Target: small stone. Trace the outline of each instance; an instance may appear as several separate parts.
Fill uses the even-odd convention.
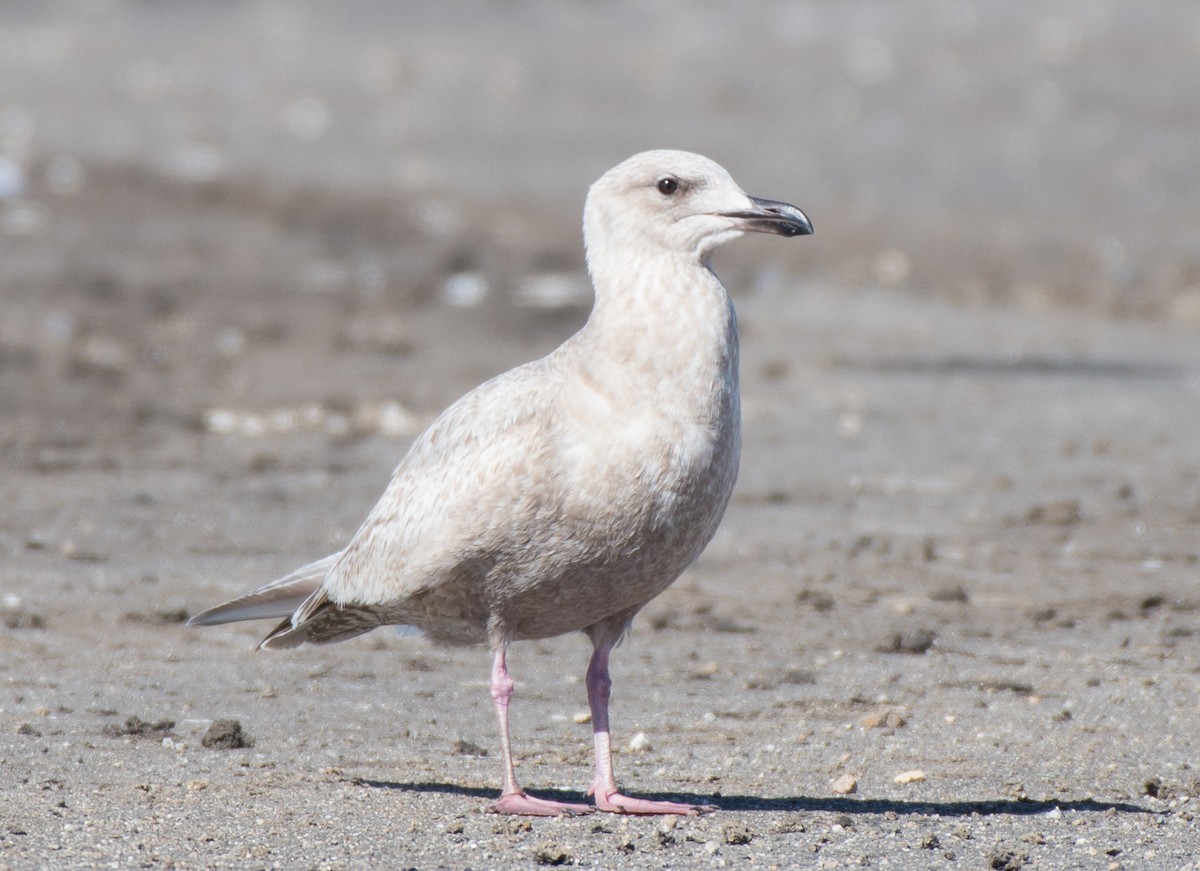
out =
[[[1055,619],[1058,615],[1057,610],[1052,607],[1034,608],[1029,613],[1030,619],[1036,624],[1045,624]]]
[[[487,749],[473,742],[463,739],[456,739],[452,745],[452,752],[461,755],[483,757],[488,755]]]
[[[807,831],[807,826],[805,821],[801,816],[797,815],[785,819],[774,826],[773,832],[781,834],[803,833]]]
[[[926,775],[923,771],[914,769],[902,772],[898,774],[894,777],[894,782],[903,785],[914,783],[922,782],[926,780]]]
[[[465,830],[465,823],[461,820],[453,820],[444,828],[444,832],[448,834],[462,834]]]
[[[811,589],[806,589],[798,593],[796,597],[797,604],[806,604],[814,610],[822,613],[833,609],[836,603],[833,597],[827,593]]]
[[[929,630],[920,628],[895,632],[882,644],[876,649],[881,653],[923,654],[933,646],[935,639],[935,634]]]
[[[629,750],[635,752],[647,752],[653,749],[651,744],[648,738],[644,732],[638,731],[630,740],[628,746]]]
[[[1079,501],[1074,499],[1067,499],[1033,506],[1026,512],[1026,521],[1030,523],[1057,526],[1068,526],[1079,522],[1082,518],[1082,511]]]
[[[566,849],[552,842],[544,842],[536,847],[534,851],[534,859],[538,864],[556,866],[568,864],[572,859],[571,853]]]
[[[1017,871],[1029,862],[1027,854],[1008,851],[1003,851],[997,850],[988,857],[988,867],[997,871]]]
[[[710,840],[705,843],[704,848],[709,855],[714,855],[718,853],[720,849],[720,845],[718,841],[714,840]]]
[[[743,845],[748,844],[753,840],[753,835],[749,828],[741,824],[731,824],[725,826],[723,830],[723,838],[725,843],[729,845]]]
[[[592,713],[584,711],[585,712],[578,712],[573,715],[573,721],[577,724],[587,724],[592,722]]]
[[[1020,681],[1002,678],[1000,679],[989,679],[983,680],[978,683],[978,688],[985,692],[991,693],[1004,691],[1011,692],[1020,695],[1031,695],[1034,690],[1033,685]]]
[[[211,749],[228,750],[248,748],[254,745],[253,739],[245,733],[239,721],[232,719],[218,719],[213,722],[201,740],[202,746]]]
[[[780,678],[780,682],[785,684],[802,685],[808,685],[815,684],[817,680],[815,672],[807,670],[797,669],[790,669],[783,674]]]
[[[29,629],[38,630],[46,628],[46,623],[45,619],[41,614],[29,612],[12,614],[6,614],[3,622],[6,627],[12,629]]]
[[[930,592],[929,597],[930,601],[945,602],[967,603],[970,600],[965,590],[961,585],[954,585],[952,586],[942,587]]]
[[[655,836],[660,846],[666,847],[674,845],[676,842],[674,831],[678,823],[679,819],[677,815],[668,815],[661,820],[655,830]]]
[[[67,540],[61,546],[60,550],[64,557],[77,561],[97,563],[107,561],[107,555],[77,542],[73,540]]]
[[[934,834],[928,834],[921,839],[920,844],[921,849],[932,850],[937,849],[940,845],[940,839]]]
[[[893,711],[881,711],[866,716],[859,720],[859,725],[866,729],[884,727],[893,729],[903,727],[907,722],[903,716],[899,712]]]
[[[511,817],[500,817],[494,825],[492,830],[494,834],[504,834],[517,835],[531,832],[533,828],[532,824],[528,818]]]
[[[845,773],[833,780],[830,786],[832,792],[841,795],[847,795],[856,793],[858,785],[855,776],[849,773]]]
[[[878,728],[884,725],[886,717],[886,712],[876,712],[860,718],[858,724],[865,729]]]
[[[1029,801],[1029,796],[1022,783],[1007,783],[1004,788],[1004,793],[1009,797],[1021,801]]]
[[[200,779],[187,780],[186,787],[188,791],[201,791],[206,789],[210,786],[209,781]]]
[[[1148,611],[1162,606],[1166,602],[1166,598],[1163,594],[1157,593],[1144,597],[1139,603],[1139,609],[1143,611]]]

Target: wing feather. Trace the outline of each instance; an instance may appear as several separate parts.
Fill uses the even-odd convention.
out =
[[[307,565],[283,577],[227,602],[190,617],[188,625],[214,625],[248,620],[289,617],[318,589],[331,568],[343,554],[339,551]]]

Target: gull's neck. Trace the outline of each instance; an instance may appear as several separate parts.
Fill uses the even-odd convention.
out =
[[[606,380],[623,381],[629,388],[640,382],[653,394],[665,400],[674,392],[678,397],[681,383],[705,383],[710,401],[718,395],[736,391],[738,359],[737,325],[733,305],[723,285],[705,263],[690,252],[627,250],[635,246],[589,247],[588,263],[595,290],[595,305],[579,339],[593,345],[599,359],[608,360]]]

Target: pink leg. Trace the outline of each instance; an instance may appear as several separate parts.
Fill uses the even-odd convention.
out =
[[[609,725],[609,702],[612,683],[608,668],[611,645],[601,643],[596,645],[587,673],[586,683],[592,718],[595,749],[595,779],[591,790],[598,810],[622,814],[659,815],[667,814],[684,815],[698,815],[714,811],[717,807],[706,805],[694,805],[664,801],[655,801],[628,797],[618,791],[612,765]]]
[[[495,813],[541,816],[566,816],[590,813],[594,810],[588,805],[563,803],[537,798],[529,795],[521,788],[517,780],[511,751],[508,708],[513,692],[513,682],[506,668],[505,650],[502,646],[496,651],[491,676],[491,692],[498,720],[504,771],[504,780],[501,797],[488,809]]]

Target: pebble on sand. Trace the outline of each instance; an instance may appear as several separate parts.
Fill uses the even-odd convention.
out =
[[[914,769],[902,772],[898,774],[894,777],[894,782],[903,785],[914,783],[922,782],[926,780],[926,775],[923,771]]]
[[[249,748],[254,745],[253,739],[245,733],[242,726],[238,720],[230,719],[218,719],[213,721],[211,725],[201,740],[201,745],[209,749],[226,750]]]
[[[856,793],[858,788],[857,780],[851,773],[845,773],[840,776],[831,782],[830,788],[833,793],[840,795],[847,795]]]
[[[647,752],[653,749],[651,744],[645,732],[639,731],[631,738],[628,745],[628,749],[635,752]]]
[[[890,710],[872,713],[860,719],[859,724],[863,729],[884,728],[900,728],[906,725],[907,721],[903,715],[897,711]]]

